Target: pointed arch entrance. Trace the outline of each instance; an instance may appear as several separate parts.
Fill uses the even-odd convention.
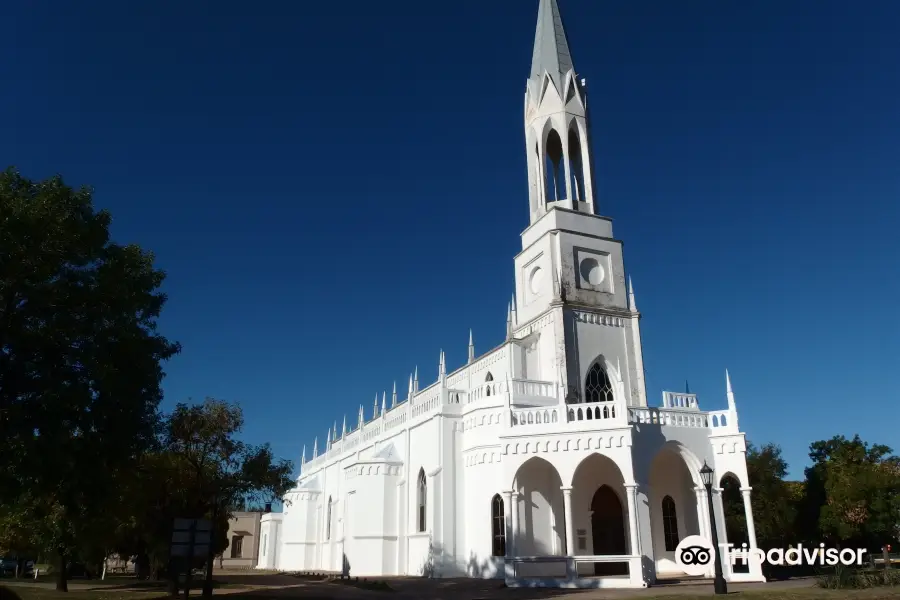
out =
[[[591,534],[594,555],[628,555],[626,532],[625,512],[618,496],[609,485],[601,485],[594,494],[590,504],[591,518]],[[627,574],[627,565],[618,563],[595,563],[594,568],[595,575],[614,575]]]

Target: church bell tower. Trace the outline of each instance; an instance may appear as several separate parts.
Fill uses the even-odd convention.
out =
[[[510,337],[526,349],[522,376],[535,379],[559,379],[574,399],[587,397],[584,384],[590,370],[600,368],[628,406],[646,406],[637,309],[625,273],[621,242],[613,236],[611,219],[598,215],[592,166],[586,84],[576,71],[557,0],[540,0],[530,75],[526,81],[524,121],[529,189],[529,225],[522,234],[522,250],[515,258],[516,291],[509,318]],[[544,323],[553,322],[553,336],[549,336]]]
[[[556,0],[541,0],[539,10],[530,77],[527,81],[525,99],[525,127],[528,163],[530,210],[530,222],[534,223],[552,207],[557,206],[594,215],[594,198],[587,124],[586,86],[576,72]]]

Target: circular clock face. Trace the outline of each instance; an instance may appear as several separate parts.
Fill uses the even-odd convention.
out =
[[[532,294],[537,295],[540,293],[543,276],[543,271],[540,267],[536,267],[531,273],[529,281],[529,288]]]
[[[603,268],[595,258],[589,257],[582,260],[580,266],[580,272],[583,279],[590,285],[599,285],[605,279],[605,272]]]

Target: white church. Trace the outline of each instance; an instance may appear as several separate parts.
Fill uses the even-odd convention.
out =
[[[524,121],[529,187],[530,225],[521,233],[522,251],[514,258],[515,294],[508,313],[506,342],[478,357],[470,338],[467,365],[449,373],[442,352],[436,381],[420,386],[418,374],[411,377],[405,399],[382,396],[367,419],[361,407],[356,427],[334,427],[303,463],[296,487],[285,496],[284,512],[266,514],[261,522],[259,569],[348,572],[351,576],[422,575],[432,577],[502,578],[510,586],[641,587],[681,574],[673,557],[677,543],[691,534],[711,538],[707,494],[699,473],[704,461],[714,470],[713,505],[720,543],[726,538],[721,480],[729,476],[739,482],[744,502],[750,548],[756,545],[745,456],[745,437],[739,428],[735,399],[727,373],[721,410],[701,410],[696,394],[663,392],[661,406],[649,406],[645,387],[639,312],[623,261],[622,243],[614,237],[611,220],[598,214],[594,191],[585,84],[575,70],[556,0],[540,0],[531,72],[526,84]],[[741,570],[725,563],[725,578],[730,581],[765,581],[757,564]]]

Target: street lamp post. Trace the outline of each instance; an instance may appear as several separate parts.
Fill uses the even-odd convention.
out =
[[[700,471],[703,484],[707,490],[708,510],[710,517],[710,527],[712,542],[714,549],[715,571],[714,586],[715,594],[727,594],[727,585],[723,575],[722,561],[718,539],[715,516],[712,499],[712,493],[713,471],[705,462]]]

